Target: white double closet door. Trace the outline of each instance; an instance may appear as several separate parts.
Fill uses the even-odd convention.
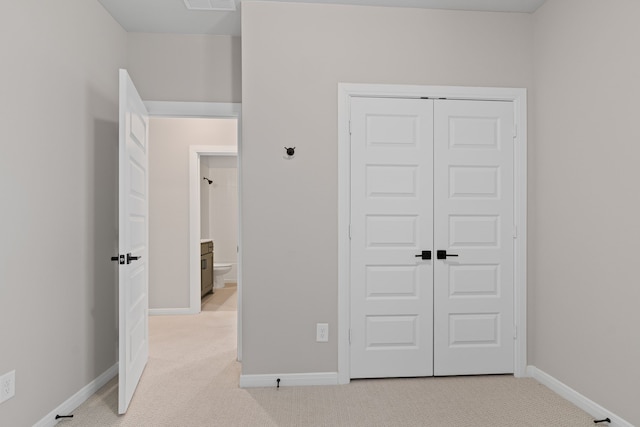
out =
[[[514,108],[512,102],[417,99],[353,98],[351,104],[351,268],[350,276],[351,342],[350,374],[352,378],[401,377],[508,373],[514,372]],[[438,260],[437,251],[446,251],[446,258]]]

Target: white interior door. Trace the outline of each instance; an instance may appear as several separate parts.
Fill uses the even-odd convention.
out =
[[[119,141],[119,306],[119,401],[118,410],[120,414],[125,413],[131,400],[148,359],[148,172],[148,113],[126,70],[120,70]]]
[[[440,100],[436,102],[434,120],[434,181],[434,210],[435,250],[445,250],[449,256],[434,260],[434,375],[445,375],[514,373],[514,214],[514,111],[512,102]]]
[[[433,187],[432,176],[433,154],[432,144],[433,100],[411,100],[354,98],[351,104],[351,194],[352,200],[351,223],[351,378],[423,376],[432,375],[433,336],[432,331],[433,261],[415,256],[423,251],[431,251],[433,240]]]
[[[513,139],[514,115],[512,102],[371,98],[353,98],[351,102],[351,269],[350,273],[351,323],[350,335],[351,347],[350,376],[358,378],[505,373],[513,372],[514,333],[513,268]],[[415,258],[423,251],[431,251],[432,259]],[[438,249],[450,255],[438,260]]]

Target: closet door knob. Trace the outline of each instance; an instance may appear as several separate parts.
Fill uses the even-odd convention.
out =
[[[426,250],[428,251],[422,251],[421,254],[419,254],[415,255],[416,258],[420,258],[424,260],[431,260],[432,258],[432,254],[430,250]]]
[[[441,260],[445,259],[448,257],[458,257],[458,254],[447,254],[447,251],[445,250],[437,250],[436,257]]]

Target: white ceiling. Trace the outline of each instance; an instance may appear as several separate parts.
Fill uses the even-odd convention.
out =
[[[183,0],[98,0],[105,8],[122,26],[126,31],[132,32],[232,35],[240,36],[240,9],[242,0],[235,0],[237,6],[235,12],[204,11],[187,10]],[[543,4],[546,0],[268,0],[307,3],[323,3],[378,6],[479,11],[490,11],[532,13]]]

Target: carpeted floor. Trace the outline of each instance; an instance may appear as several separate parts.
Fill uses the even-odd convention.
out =
[[[573,427],[594,425],[590,416],[532,379],[516,379],[510,376],[451,377],[403,379],[356,380],[347,385],[242,389],[238,388],[240,365],[236,360],[236,288],[230,286],[204,298],[202,314],[192,316],[155,316],[150,318],[150,355],[148,364],[126,415],[117,416],[117,378],[111,381],[76,410],[74,419],[61,421],[58,426],[134,426],[138,427],[235,426],[426,426],[443,427],[522,426],[541,427],[546,426]]]

